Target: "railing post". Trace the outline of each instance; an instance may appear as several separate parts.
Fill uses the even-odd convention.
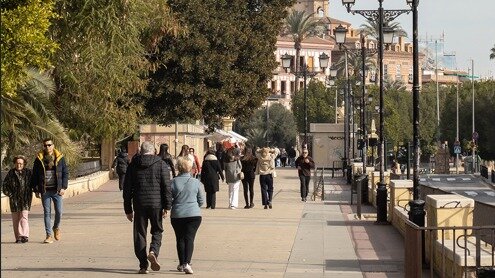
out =
[[[422,278],[422,231],[409,221],[406,221],[405,230],[405,247],[404,266],[405,278]]]

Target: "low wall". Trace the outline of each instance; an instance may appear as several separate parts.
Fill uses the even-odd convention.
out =
[[[110,180],[110,171],[100,171],[89,175],[77,178],[73,180],[69,180],[68,187],[63,197],[64,198],[69,198],[78,195],[82,193],[93,191],[97,189],[102,185]],[[8,197],[2,194],[1,201],[1,213],[10,213],[9,201]],[[33,193],[33,198],[32,205],[41,205],[41,199],[36,198]]]

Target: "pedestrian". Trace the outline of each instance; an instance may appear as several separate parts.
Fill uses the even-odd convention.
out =
[[[196,167],[193,171],[193,177],[198,178],[201,172],[201,165],[199,161],[198,157],[195,153],[195,149],[193,148],[189,148],[189,154],[191,154],[194,158],[194,165],[196,165]]]
[[[115,170],[119,178],[119,190],[122,191],[124,183],[125,177],[126,172],[129,164],[128,155],[125,149],[121,149],[123,150],[119,150],[118,154],[114,161],[112,165],[112,169],[116,169]]]
[[[201,184],[199,180],[192,177],[190,173],[194,162],[187,157],[179,157],[177,163],[179,174],[172,182],[172,191],[173,199],[171,215],[171,223],[176,236],[176,245],[179,262],[177,270],[189,274],[193,274],[193,270],[191,266],[191,262],[194,249],[194,242],[196,234],[202,220],[200,208],[204,202],[201,190]]]
[[[44,221],[46,236],[44,243],[53,243],[53,238],[57,241],[61,239],[61,234],[60,225],[63,209],[63,196],[68,186],[68,178],[69,174],[64,155],[56,149],[52,139],[43,139],[43,150],[39,152],[34,162],[32,180],[32,187],[36,197],[41,198],[44,212]],[[51,227],[51,204],[53,200],[55,211],[55,217],[53,225]]]
[[[280,155],[281,165],[282,167],[286,167],[287,163],[287,161],[288,155],[286,150],[284,149],[286,148],[282,148],[281,151]]]
[[[223,145],[221,142],[217,142],[216,145],[216,151],[215,155],[220,163],[220,165],[223,172],[224,169],[224,159],[225,153]]]
[[[168,152],[169,147],[168,144],[161,144],[158,156],[162,158],[164,161],[169,167],[171,171],[172,177],[175,177],[176,175],[175,168],[172,155]]]
[[[296,151],[294,147],[292,145],[289,150],[287,152],[289,160],[289,166],[291,167],[295,167]]]
[[[241,182],[242,165],[240,161],[240,157],[235,155],[235,148],[231,148],[227,150],[226,157],[226,162],[224,162],[225,175],[226,181],[229,186],[229,209],[236,209],[238,206],[238,197],[239,189]]]
[[[223,172],[221,168],[220,163],[215,155],[214,150],[208,150],[203,160],[203,164],[201,170],[200,178],[202,183],[203,183],[206,194],[206,208],[215,209],[216,205],[216,194],[219,190],[219,180],[224,181],[224,177]]]
[[[307,197],[309,190],[309,184],[311,176],[311,169],[315,169],[315,164],[313,160],[309,155],[308,149],[303,149],[301,156],[298,157],[295,162],[295,166],[297,167],[300,181],[300,189],[301,201],[305,202],[307,201]]]
[[[256,151],[256,155],[258,159],[257,163],[256,172],[259,176],[260,186],[261,187],[262,203],[265,209],[272,209],[273,205],[272,203],[273,195],[273,188],[274,190],[273,180],[275,173],[275,160],[278,155],[276,149],[272,149],[265,147]]]
[[[129,165],[126,175],[123,194],[124,209],[127,219],[133,223],[133,232],[134,248],[135,254],[139,261],[139,274],[144,274],[148,273],[148,261],[150,262],[152,271],[157,271],[161,269],[157,259],[159,255],[162,238],[163,228],[162,219],[166,217],[171,207],[172,202],[170,170],[167,164],[159,157],[154,155],[154,148],[153,143],[146,141],[141,144],[141,155],[136,157]],[[147,243],[146,238],[148,223],[151,225],[151,241],[148,255],[147,252]]]
[[[252,148],[247,148],[244,150],[244,154],[241,159],[242,169],[243,174],[244,172],[244,179],[242,179],[244,198],[246,204],[245,209],[254,208],[254,192],[253,188],[254,188],[255,173],[257,162],[257,158],[253,154]]]
[[[29,230],[28,215],[31,207],[33,191],[32,192],[31,183],[32,173],[31,169],[25,168],[26,162],[26,157],[19,155],[13,158],[14,168],[10,169],[5,178],[2,184],[2,191],[9,199],[9,204],[11,212],[14,234],[16,240],[15,243],[24,243],[28,242],[29,234]]]
[[[180,157],[186,156],[190,158],[189,159],[193,161],[193,166],[191,170],[191,174],[194,178],[196,172],[197,166],[195,162],[195,160],[194,155],[190,153],[190,147],[187,145],[183,145],[179,154],[179,158]]]

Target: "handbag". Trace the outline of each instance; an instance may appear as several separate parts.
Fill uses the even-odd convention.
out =
[[[238,175],[239,179],[242,180],[244,179],[244,172],[240,172]]]

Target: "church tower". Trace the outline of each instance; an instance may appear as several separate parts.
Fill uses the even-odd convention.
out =
[[[293,7],[294,10],[303,11],[310,14],[314,14],[314,17],[328,17],[329,15],[329,0],[297,0]]]

